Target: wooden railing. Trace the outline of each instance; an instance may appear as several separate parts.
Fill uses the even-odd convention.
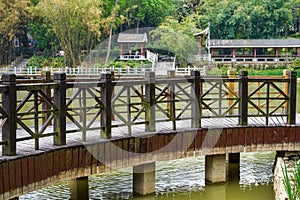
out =
[[[66,134],[80,132],[82,141],[86,141],[87,134],[98,133],[99,138],[111,138],[115,133],[130,135],[133,131],[138,129],[142,132],[154,132],[166,130],[177,130],[181,128],[180,121],[189,125],[183,128],[200,128],[205,126],[205,120],[209,118],[218,119],[237,119],[230,122],[232,126],[247,126],[250,118],[265,119],[260,125],[270,125],[274,117],[280,117],[285,120],[285,124],[296,124],[296,92],[297,76],[295,72],[290,72],[288,78],[277,78],[265,79],[248,77],[245,71],[240,72],[239,76],[234,78],[222,77],[201,77],[199,71],[193,71],[189,77],[176,77],[174,73],[170,73],[168,78],[156,78],[154,72],[147,72],[143,79],[114,81],[111,73],[101,74],[100,79],[82,80],[66,80],[66,73],[55,73],[51,83],[49,77],[42,83],[18,83],[15,74],[2,74],[2,83],[0,90],[2,97],[2,102],[0,108],[0,114],[2,118],[2,141],[0,140],[2,147],[2,155],[16,155],[16,143],[28,140],[34,140],[34,148],[39,149],[40,139],[47,137],[54,137],[54,145],[66,145]],[[260,83],[260,87],[252,87],[249,83]],[[238,85],[238,93],[231,85]],[[164,123],[163,128],[157,128],[160,123]],[[288,87],[288,92],[284,91],[284,86]],[[276,92],[282,96],[274,96]],[[260,107],[262,101],[266,103]],[[260,95],[256,94],[261,91]]]

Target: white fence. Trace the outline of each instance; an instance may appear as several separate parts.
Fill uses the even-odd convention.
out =
[[[145,72],[149,71],[153,71],[152,68],[129,68],[131,67],[123,68],[118,68],[112,67],[108,68],[94,67],[85,67],[67,68],[69,67],[62,68],[58,68],[46,67],[42,68],[32,67],[21,68],[13,67],[8,67],[4,68],[0,68],[0,74],[7,73],[14,73],[18,75],[30,75],[41,74],[42,71],[50,71],[51,73],[52,74],[58,72],[64,72],[69,75],[98,75],[102,73],[113,71],[115,72],[115,75],[145,75]],[[194,70],[199,70],[201,74],[201,75],[205,75],[205,67],[201,68],[191,67],[182,68],[176,67],[170,70],[174,70],[176,75],[188,75]],[[167,71],[166,70],[165,75],[167,75]]]

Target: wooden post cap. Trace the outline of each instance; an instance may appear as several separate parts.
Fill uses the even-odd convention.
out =
[[[248,71],[239,71],[239,76],[248,76]]]
[[[54,80],[66,80],[66,74],[64,73],[54,73]]]
[[[13,73],[6,73],[8,74],[3,74],[1,78],[2,82],[15,82],[16,80],[16,75]]]
[[[195,77],[196,75],[196,77],[199,76],[200,76],[200,71],[196,70],[192,70],[194,71],[191,71],[191,76]]]
[[[154,79],[155,77],[155,72],[146,72],[145,74],[145,78],[150,79]]]
[[[107,80],[112,78],[112,76],[111,72],[106,72],[108,73],[102,73],[100,78],[102,79],[100,80]]]

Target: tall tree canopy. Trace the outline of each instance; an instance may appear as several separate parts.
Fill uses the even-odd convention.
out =
[[[198,49],[198,44],[194,38],[193,34],[198,32],[199,30],[195,28],[196,26],[195,22],[192,17],[187,17],[183,20],[179,22],[178,20],[173,18],[174,17],[169,17],[156,29],[151,32],[151,41],[154,46],[152,47],[159,49],[166,50],[175,54],[180,61],[182,63],[186,62],[188,58],[195,54]]]
[[[230,39],[238,38],[247,39],[274,38],[285,37],[289,34],[290,30],[295,32],[299,31],[299,23],[297,26],[297,14],[299,19],[299,1],[295,0],[266,0],[262,1],[258,0],[249,1],[245,0],[201,0],[197,9],[198,26],[205,27],[210,21],[211,27],[211,38]]]
[[[75,66],[80,64],[80,58],[81,50],[90,50],[100,41],[108,37],[109,33],[117,33],[131,29],[139,30],[138,27],[164,27],[177,32],[184,27],[191,32],[196,28],[204,30],[210,22],[211,28],[211,38],[220,39],[245,39],[278,38],[285,37],[300,32],[300,9],[299,0],[194,0],[79,0],[0,0],[0,64],[9,64],[13,59],[13,42],[15,37],[21,39],[24,45],[27,45],[26,38],[28,29],[40,46],[48,50],[57,44],[64,50],[68,66]],[[190,20],[191,24],[185,25]],[[181,26],[179,29],[174,24]],[[29,14],[32,9],[33,15]]]
[[[14,57],[13,50],[14,43],[13,42],[15,37],[26,40],[27,27],[27,23],[29,15],[29,2],[26,0],[1,0],[0,3],[0,65],[5,64],[9,64],[13,61]],[[23,44],[26,45],[26,43]]]
[[[62,49],[65,51],[65,55],[67,63],[67,65],[71,67],[80,65],[80,60],[81,50],[86,49],[91,49],[95,42],[101,38],[101,34],[109,29],[108,19],[103,19],[103,2],[100,0],[43,0],[37,4],[38,13],[42,14],[47,20],[53,32],[58,39]]]

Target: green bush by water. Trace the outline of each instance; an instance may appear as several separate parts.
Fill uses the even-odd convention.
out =
[[[284,183],[287,194],[290,200],[299,200],[300,198],[300,161],[299,156],[297,160],[295,160],[295,166],[294,164],[295,169],[293,172],[291,178],[288,174],[288,170],[286,164],[286,162],[283,167],[282,166],[284,177]],[[292,186],[291,182],[295,183]]]

